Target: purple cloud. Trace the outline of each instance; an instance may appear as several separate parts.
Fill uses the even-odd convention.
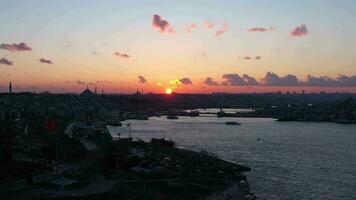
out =
[[[186,78],[182,78],[178,80],[184,85],[188,85],[192,84],[192,82],[190,78],[184,77]]]
[[[265,32],[272,31],[275,29],[271,27],[269,28],[259,27],[255,27],[253,28],[248,29],[248,32]]]
[[[10,44],[5,44],[7,43],[0,44],[0,49],[7,50],[13,52],[27,51],[31,51],[33,49],[29,47],[26,43],[22,42],[17,44],[16,43]]]
[[[305,82],[301,83],[306,86],[310,86],[329,87],[356,87],[356,76],[350,76],[342,75],[338,75],[338,77],[334,79],[327,76],[322,76],[318,77],[310,75],[308,75],[307,79]]]
[[[240,86],[246,85],[245,84],[245,82],[243,78],[242,78],[237,74],[224,74],[222,77],[227,80],[224,83],[223,81],[223,85]]]
[[[40,58],[39,61],[40,63],[49,64],[55,64],[50,60],[42,58]]]
[[[148,82],[147,81],[142,75],[139,75],[138,78],[140,83],[144,84]]]
[[[310,75],[308,75],[306,81],[301,81],[294,75],[289,74],[285,76],[279,76],[272,72],[267,72],[264,78],[259,83],[255,78],[245,74],[242,77],[236,73],[226,74],[222,76],[225,80],[220,84],[215,81],[211,78],[207,77],[204,82],[207,85],[211,85],[215,86],[219,85],[228,86],[270,86],[291,87],[289,86],[296,87],[302,86],[307,87],[356,87],[356,75],[351,76],[343,75],[339,75],[335,79],[327,76],[322,76],[318,77]]]
[[[276,74],[271,72],[267,72],[265,76],[262,80],[263,81],[265,85],[270,86],[296,86],[300,85],[300,84],[296,76],[288,74],[287,76],[281,77],[280,77]]]
[[[255,78],[251,77],[246,74],[245,73],[242,77],[235,73],[233,74],[224,74],[222,77],[227,80],[222,83],[223,85],[238,86],[245,86],[249,85],[250,86],[259,85]]]
[[[13,62],[5,58],[1,58],[0,60],[0,64],[6,65],[10,66],[13,65]]]
[[[168,32],[175,32],[174,28],[171,27],[169,22],[165,20],[162,19],[160,15],[155,14],[154,16],[153,14],[152,26],[153,28],[158,29],[159,29],[161,33]]]
[[[298,26],[292,31],[291,32],[290,34],[293,36],[304,36],[308,34],[308,30],[305,24],[300,24],[302,25]]]
[[[205,84],[211,86],[217,86],[220,84],[218,82],[214,81],[211,77],[207,77],[204,81]]]
[[[343,75],[339,75],[336,79],[339,84],[339,85],[343,86],[352,87],[356,86],[356,76],[349,76]]]
[[[247,86],[248,85],[252,86],[255,85],[259,85],[259,84],[255,78],[253,77],[248,76],[250,75],[244,74],[242,78],[243,78]]]
[[[114,55],[119,57],[122,58],[130,58],[130,55],[126,53],[115,52]]]

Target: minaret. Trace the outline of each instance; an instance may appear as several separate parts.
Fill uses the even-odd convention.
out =
[[[97,86],[95,84],[95,88],[94,93],[97,94]]]
[[[9,94],[12,94],[12,83],[10,81],[9,86]]]

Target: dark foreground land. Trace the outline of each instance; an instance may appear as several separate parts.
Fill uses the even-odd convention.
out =
[[[242,173],[249,170],[248,167],[221,160],[204,151],[199,153],[181,149],[175,148],[173,142],[160,139],[153,139],[148,143],[141,141],[133,141],[129,139],[124,139],[113,141],[106,137],[91,141],[99,148],[95,151],[91,151],[79,160],[52,163],[52,167],[48,164],[42,163],[42,166],[32,166],[30,172],[19,173],[16,178],[6,176],[6,170],[10,171],[14,169],[2,169],[3,180],[1,181],[2,199],[206,199],[253,199],[254,197],[249,191],[249,187],[246,178]],[[12,167],[22,163],[13,161]],[[55,166],[59,167],[53,172]]]

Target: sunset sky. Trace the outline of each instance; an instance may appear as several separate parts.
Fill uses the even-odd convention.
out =
[[[0,91],[6,91],[10,80],[13,84],[15,91],[81,92],[88,85],[93,89],[94,85],[108,93],[132,93],[141,88],[146,92],[163,93],[169,88],[175,92],[187,93],[231,92],[236,93],[278,91],[340,91],[356,92],[356,1],[352,0],[192,0],[169,1],[165,0],[96,0],[0,0]]]

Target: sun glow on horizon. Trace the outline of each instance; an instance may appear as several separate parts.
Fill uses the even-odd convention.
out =
[[[171,88],[166,88],[165,93],[168,94],[172,94],[172,92],[173,92]]]

